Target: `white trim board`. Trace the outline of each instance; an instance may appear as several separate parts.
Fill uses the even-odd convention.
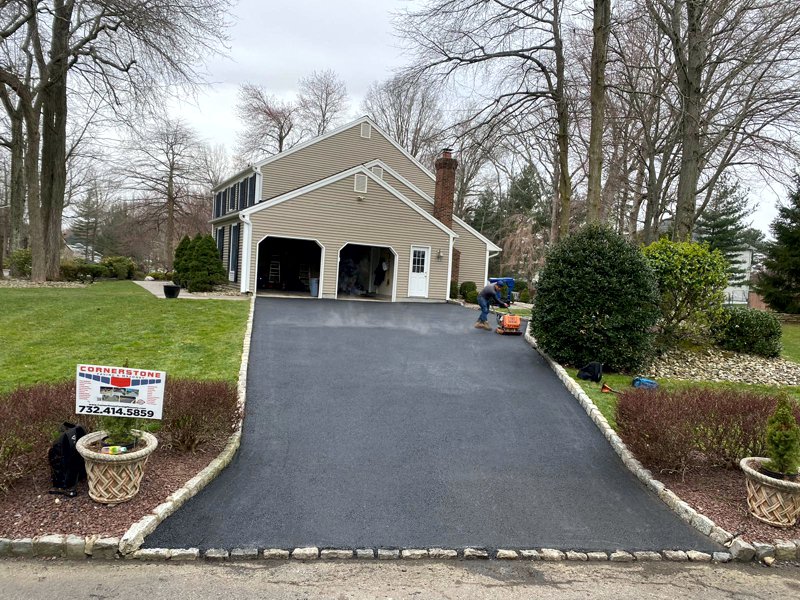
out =
[[[244,209],[239,213],[248,216],[290,200],[309,193],[356,174],[364,174],[378,185],[404,203],[437,227],[452,237],[458,237],[458,235],[432,216],[385,182],[377,177],[364,165],[359,165],[285,194]]]
[[[435,200],[414,184],[395,171],[380,159],[376,159],[364,164],[370,169],[375,166],[381,167],[386,172],[405,185],[433,205]],[[502,252],[502,249],[480,233],[460,218],[453,214],[453,220],[487,245],[488,250],[495,252]]]

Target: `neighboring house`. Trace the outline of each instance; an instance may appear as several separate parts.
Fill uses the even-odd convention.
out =
[[[242,293],[270,290],[302,293],[324,298],[363,296],[395,301],[448,299],[450,281],[475,281],[479,287],[487,280],[489,257],[502,250],[452,213],[456,162],[446,150],[436,162],[437,175],[432,174],[366,116],[358,120],[257,163],[223,182],[214,191],[213,232],[230,281],[236,283]]]
[[[102,255],[94,251],[92,247],[88,247],[81,243],[77,243],[70,244],[65,241],[62,250],[62,258],[83,259],[93,263],[97,263],[102,259]]]
[[[730,285],[724,290],[726,304],[737,305],[748,305],[750,290],[750,283],[752,271],[753,249],[749,248],[741,251],[734,254],[731,261],[734,265],[743,271],[741,276],[742,280],[738,285]]]

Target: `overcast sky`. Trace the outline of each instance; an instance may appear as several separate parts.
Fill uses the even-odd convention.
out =
[[[235,113],[237,86],[246,82],[261,85],[273,94],[289,98],[295,96],[298,79],[318,70],[332,69],[345,81],[351,100],[351,115],[359,117],[362,98],[371,82],[387,79],[405,60],[401,45],[392,28],[392,14],[411,4],[407,0],[240,0],[232,16],[231,40],[227,58],[216,58],[207,65],[209,85],[203,86],[196,98],[173,107],[173,112],[181,116],[209,142],[222,143],[232,152],[237,131],[240,125]],[[785,190],[778,189],[778,195],[757,181],[750,181],[751,198],[756,209],[753,225],[766,232],[776,213],[776,198],[785,196]]]

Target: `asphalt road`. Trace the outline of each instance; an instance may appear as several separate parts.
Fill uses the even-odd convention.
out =
[[[636,600],[681,598],[711,600],[796,598],[800,592],[800,568],[788,566],[768,570],[755,564],[718,566],[681,563],[653,563],[629,564],[474,561],[415,562],[338,561],[332,562],[264,561],[230,564],[190,563],[176,564],[139,564],[135,561],[114,562],[32,561],[1,560],[0,565],[0,585],[3,600],[129,600],[134,597],[155,600],[224,600],[395,599],[402,598],[492,600],[500,598],[541,600],[560,599]]]
[[[258,299],[252,338],[245,425],[241,449],[226,471],[146,538],[145,547],[376,547],[423,547],[548,548],[586,550],[718,549],[713,543],[682,522],[625,468],[601,434],[539,355],[520,338],[502,336],[472,328],[477,313],[452,305]]]

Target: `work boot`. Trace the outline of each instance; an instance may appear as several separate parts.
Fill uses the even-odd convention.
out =
[[[475,323],[474,327],[477,328],[483,329],[483,327],[482,320],[481,322],[480,320]]]

